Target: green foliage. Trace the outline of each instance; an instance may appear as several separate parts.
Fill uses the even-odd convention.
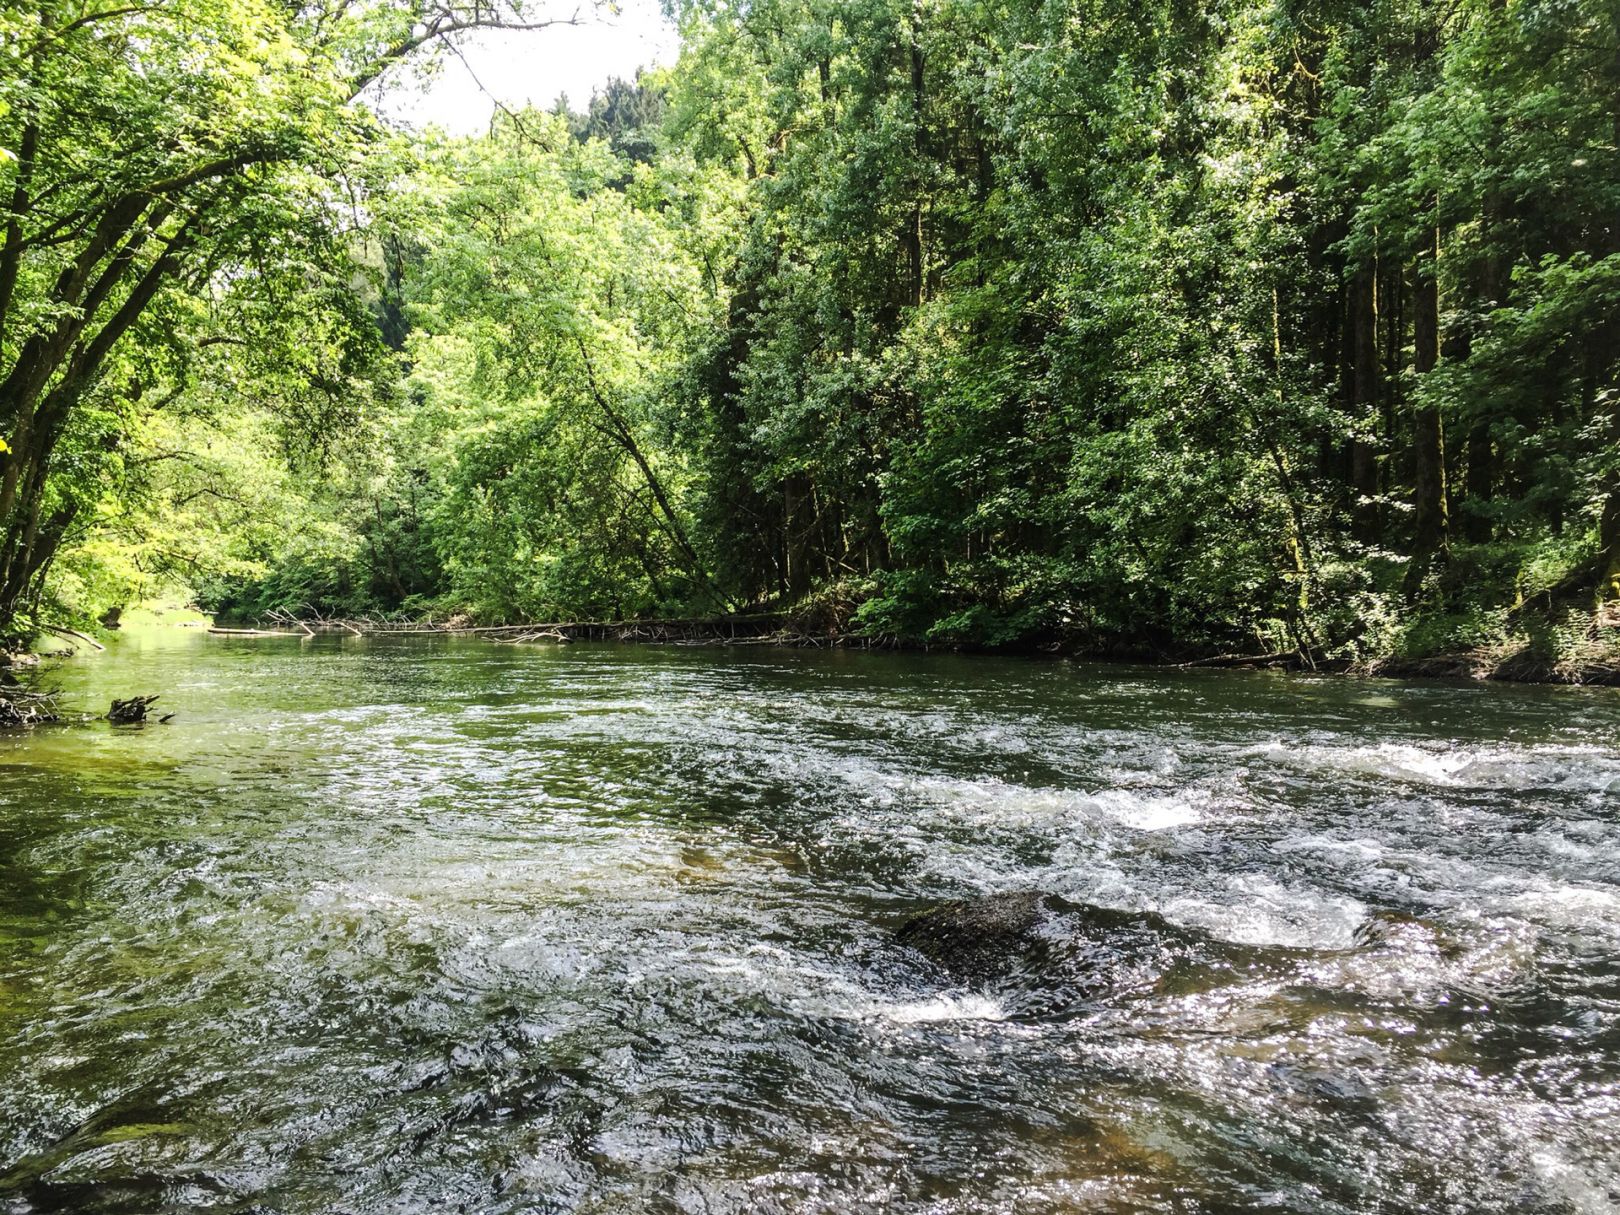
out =
[[[392,66],[466,28],[535,25],[514,2],[351,0],[305,6],[250,0],[155,0],[134,4],[7,0],[0,14],[0,365],[0,637],[17,631],[44,606],[54,559],[98,530],[101,503],[120,492],[122,450],[150,412],[194,392],[277,414],[304,445],[327,450],[388,387],[375,327],[346,270],[348,237],[360,219],[380,131],[361,98]]]
[[[491,619],[632,616],[774,606],[826,626],[955,645],[1064,643],[1156,653],[1294,651],[1318,661],[1509,646],[1620,589],[1620,126],[1620,13],[1615,0],[1470,0],[1443,10],[1409,0],[1156,0],[1132,7],[1066,0],[1005,8],[968,0],[694,0],[676,7],[685,42],[676,67],[601,91],[584,112],[508,113],[479,139],[384,138],[341,89],[410,42],[423,9],[357,3],[324,34],[282,11],[217,0],[166,26],[152,53],[204,59],[207,71],[158,73],[180,96],[176,119],[133,77],[131,41],[105,45],[106,80],[1,89],[0,144],[20,152],[18,112],[48,104],[130,111],[133,131],[157,142],[126,165],[131,181],[170,171],[164,124],[190,122],[222,148],[275,149],[219,187],[218,221],[72,409],[37,514],[69,519],[74,548],[54,584],[63,610],[180,579],[230,610],[469,611]],[[48,261],[28,262],[16,337],[51,323]],[[92,123],[83,146],[116,157],[119,132]],[[191,570],[160,555],[187,544],[199,553]],[[152,401],[173,398],[178,420],[155,424]]]

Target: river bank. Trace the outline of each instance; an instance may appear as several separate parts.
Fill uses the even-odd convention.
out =
[[[1578,686],[1620,686],[1620,658],[1610,657],[1612,651],[1605,648],[1586,655],[1560,656],[1529,649],[1517,650],[1504,654],[1497,647],[1465,652],[1418,657],[1391,657],[1368,664],[1361,671],[1374,676],[1403,679],[1457,679],[1527,684],[1548,684]]]
[[[280,617],[255,628],[212,628],[211,633],[224,636],[297,636],[321,633],[470,636],[510,645],[599,641],[648,644],[867,650],[1019,656],[1042,656],[1175,668],[1275,669],[1322,674],[1587,686],[1620,686],[1620,620],[1601,619],[1584,636],[1570,629],[1553,636],[1546,630],[1497,643],[1432,653],[1330,658],[1294,651],[1220,653],[1125,642],[1103,645],[1087,637],[1041,636],[997,646],[931,641],[890,634],[869,634],[792,613],[753,613],[679,619],[656,618],[613,621],[560,621],[483,624],[465,616],[444,621]]]
[[[921,654],[951,653],[998,657],[1044,657],[1167,669],[1264,669],[1313,674],[1380,678],[1605,687],[1620,686],[1620,632],[1614,629],[1595,630],[1591,639],[1565,639],[1561,653],[1534,639],[1429,655],[1393,655],[1369,659],[1316,659],[1298,652],[1242,653],[1173,653],[1132,645],[1100,646],[1076,639],[1041,639],[997,647],[933,643],[914,639],[818,629],[786,614],[757,613],[703,618],[608,621],[563,621],[481,624],[464,617],[441,620],[330,619],[283,616],[248,627],[216,627],[205,618],[189,617],[182,626],[222,638],[316,637],[321,635],[476,638],[502,646],[561,645],[582,642],[700,647],[875,651]],[[56,720],[51,700],[22,689],[12,672],[35,675],[41,659],[60,662],[77,656],[72,649],[42,654],[0,654],[0,667],[17,685],[12,691],[0,686],[0,727],[45,724]]]

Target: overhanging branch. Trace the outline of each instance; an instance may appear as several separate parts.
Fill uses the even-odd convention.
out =
[[[385,49],[350,80],[350,100],[356,97],[392,67],[426,46],[471,31],[537,32],[560,26],[580,25],[580,13],[577,8],[570,16],[528,21],[516,16],[503,16],[491,4],[473,3],[468,12],[445,8],[430,18],[418,23],[410,36]]]

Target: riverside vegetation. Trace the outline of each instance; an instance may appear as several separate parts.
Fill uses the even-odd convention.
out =
[[[1612,660],[1620,576],[1620,7],[1616,0],[1153,0],[1132,6],[1079,0],[673,0],[683,46],[675,66],[612,84],[582,111],[502,108],[478,138],[394,130],[373,114],[379,92],[456,54],[455,39],[474,27],[542,27],[550,16],[497,0],[4,0],[0,24],[0,633],[21,638],[46,622],[86,627],[109,609],[176,588],[224,616],[460,613],[484,622],[788,613],[804,627],[950,645],[1045,645],[1174,656],[1290,654],[1307,663],[1477,660],[1523,674],[1581,677]]]

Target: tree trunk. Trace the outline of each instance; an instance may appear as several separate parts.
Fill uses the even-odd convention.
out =
[[[1463,521],[1463,533],[1471,543],[1487,543],[1495,532],[1488,507],[1494,496],[1497,479],[1497,453],[1494,447],[1490,416],[1476,417],[1467,437],[1464,489],[1469,506]],[[1505,305],[1509,282],[1508,260],[1500,245],[1505,236],[1504,203],[1499,195],[1491,193],[1484,199],[1482,219],[1486,249],[1479,271],[1479,295],[1482,308],[1492,310]],[[1487,408],[1494,404],[1486,400]]]
[[[1488,513],[1488,505],[1492,499],[1495,479],[1495,455],[1488,422],[1480,421],[1471,427],[1466,440],[1464,490],[1470,507],[1464,515],[1463,534],[1472,543],[1486,543],[1492,539],[1494,529]]]
[[[1405,465],[1409,454],[1404,447],[1402,364],[1406,321],[1404,268],[1396,258],[1382,259],[1377,284],[1378,313],[1381,324],[1380,420],[1386,457],[1380,464],[1378,479],[1379,493],[1389,496],[1406,477]]]
[[[1599,524],[1600,574],[1598,597],[1600,601],[1620,598],[1620,469],[1611,469]],[[1616,362],[1616,344],[1620,337],[1620,321],[1611,316],[1598,325],[1588,352],[1591,363],[1588,374],[1594,383],[1604,374],[1611,374]],[[1616,102],[1612,115],[1612,131],[1615,138],[1620,140],[1620,42],[1616,42],[1609,64],[1610,90]],[[1608,428],[1610,443],[1620,449],[1620,394],[1611,390],[1609,397]],[[1620,255],[1620,229],[1612,220],[1604,226],[1599,245],[1600,252],[1606,256]],[[1620,39],[1620,18],[1615,21],[1614,35]]]
[[[924,300],[926,271],[925,267],[924,220],[925,166],[926,143],[924,123],[925,113],[925,82],[924,57],[920,42],[920,11],[913,15],[909,57],[916,165],[913,189],[915,193],[912,211],[905,240],[909,269],[909,303],[914,307],[920,307]]]
[[[1379,407],[1379,370],[1377,354],[1377,297],[1375,268],[1368,267],[1356,271],[1351,283],[1352,341],[1352,423],[1362,432],[1377,421]],[[1371,440],[1361,433],[1350,443],[1350,482],[1359,499],[1375,496],[1378,489],[1378,467],[1375,449]],[[1358,502],[1354,512],[1363,535],[1370,533],[1374,512],[1370,505]]]
[[[1437,228],[1423,264],[1418,265],[1413,294],[1414,369],[1419,377],[1413,414],[1414,524],[1413,560],[1411,578],[1415,586],[1420,581],[1435,558],[1444,559],[1450,543],[1443,426],[1440,413],[1421,378],[1437,366],[1440,354],[1438,270],[1439,233]]]

